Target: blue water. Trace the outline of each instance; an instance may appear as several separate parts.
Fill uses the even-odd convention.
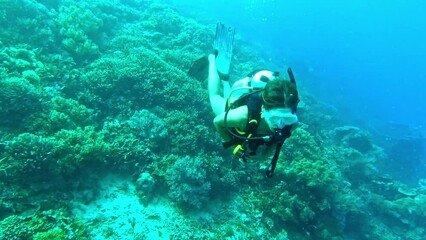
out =
[[[324,101],[333,105],[342,112],[343,117],[357,121],[395,123],[417,127],[426,126],[426,110],[422,102],[426,84],[426,18],[424,13],[426,9],[426,2],[420,0],[404,1],[400,0],[388,1],[316,1],[312,0],[286,1],[265,0],[235,1],[228,3],[224,0],[208,1],[177,1],[166,1],[179,7],[183,11],[191,12],[214,22],[220,20],[235,26],[238,33],[248,40],[266,46],[278,60],[293,67],[300,78]]]

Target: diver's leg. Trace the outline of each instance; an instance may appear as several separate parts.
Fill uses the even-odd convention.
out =
[[[223,81],[222,79],[221,83],[222,81],[223,95],[224,99],[227,99],[230,92],[231,88],[229,81]]]
[[[221,95],[221,81],[218,74],[216,67],[216,55],[210,53],[209,58],[209,67],[208,86],[210,102],[213,111],[215,115],[216,116],[224,112],[225,110],[225,106],[226,102],[225,98]]]

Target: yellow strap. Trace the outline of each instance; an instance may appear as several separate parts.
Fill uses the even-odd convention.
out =
[[[233,155],[236,155],[240,150],[244,151],[244,149],[242,145],[240,144],[239,144],[234,148],[233,153]],[[250,134],[246,137],[249,138],[253,135],[251,134]]]
[[[241,144],[240,144],[236,146],[233,151],[233,155],[236,155],[240,150],[244,150]]]
[[[249,124],[255,123],[253,124],[258,124],[258,121],[255,119],[253,119],[249,121]]]

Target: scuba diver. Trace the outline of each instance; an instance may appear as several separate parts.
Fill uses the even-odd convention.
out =
[[[223,147],[231,150],[233,154],[245,163],[250,159],[270,157],[275,148],[271,162],[266,170],[266,176],[272,177],[275,169],[281,148],[284,142],[291,134],[291,129],[298,121],[296,111],[299,100],[295,79],[292,70],[288,69],[289,79],[285,79],[277,72],[266,70],[259,70],[251,72],[244,78],[235,82],[231,87],[229,83],[229,71],[232,54],[232,44],[234,36],[234,29],[218,23],[216,33],[213,53],[204,58],[198,66],[193,66],[192,73],[197,69],[198,73],[205,73],[205,69],[199,66],[207,66],[209,99],[212,109],[215,115],[214,124],[223,141]],[[196,77],[196,73],[191,76]]]

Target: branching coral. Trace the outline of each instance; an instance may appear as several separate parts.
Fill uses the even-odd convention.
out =
[[[191,207],[201,208],[210,198],[211,183],[207,179],[206,171],[204,167],[204,160],[200,157],[193,157],[187,156],[185,157],[177,158],[171,168],[167,172],[166,180],[170,187],[169,196],[179,202],[186,204]],[[170,158],[168,159],[174,161]]]
[[[231,168],[231,164],[221,157],[205,155],[193,156],[187,156],[181,157],[177,155],[168,155],[160,161],[161,166],[169,169],[165,172],[161,172],[160,166],[155,167],[151,166],[154,170],[154,175],[162,175],[166,180],[167,184],[170,188],[169,192],[169,196],[175,200],[188,206],[198,208],[203,207],[208,200],[229,197],[230,193],[237,190],[240,186],[241,180],[245,175],[237,172]]]
[[[1,106],[0,111],[0,125],[12,126],[19,127],[19,124],[28,117],[37,112],[41,110],[42,106],[40,99],[41,95],[40,91],[27,81],[24,79],[13,77],[12,78],[0,79],[0,89],[2,89],[0,93],[0,102]]]
[[[3,1],[1,4],[2,11],[0,13],[0,20],[2,24],[2,30],[0,33],[0,39],[2,39],[6,45],[12,45],[25,42],[37,47],[41,47],[54,46],[54,34],[55,24],[50,20],[51,14],[45,6],[36,1],[24,0],[18,0],[14,1]]]
[[[171,8],[166,5],[156,4],[152,4],[149,8],[144,15],[144,27],[152,31],[157,31],[165,35],[170,34],[178,34],[185,23],[185,19],[175,11]]]
[[[200,121],[201,116],[198,116],[196,111],[183,111],[175,110],[169,112],[165,119],[169,129],[169,136],[171,140],[171,147],[170,151],[177,154],[183,151],[193,153],[202,153],[207,150],[207,151],[212,150],[217,148],[217,145],[212,140],[216,139],[212,133],[211,129],[204,124]]]
[[[62,129],[72,130],[79,126],[82,127],[94,124],[93,110],[89,109],[72,99],[61,97],[55,94],[52,98],[48,99],[48,95],[42,98],[47,100],[44,101],[44,109],[27,120],[25,127],[29,132],[36,132],[40,134],[53,134]],[[43,95],[47,95],[45,91]]]
[[[37,49],[32,49],[28,44],[22,44],[17,46],[5,48],[1,50],[0,55],[0,60],[3,64],[3,65],[8,71],[8,72],[19,76],[23,71],[34,70],[36,71],[40,69],[44,66],[42,62],[38,59],[37,55],[39,50]]]
[[[5,141],[5,153],[2,155],[5,159],[1,162],[2,166],[0,168],[6,169],[7,177],[10,179],[22,181],[26,181],[30,178],[34,181],[38,181],[41,179],[52,179],[58,173],[56,168],[56,160],[54,155],[54,151],[56,146],[54,139],[50,138],[46,138],[32,134],[27,133],[23,133],[9,141]]]
[[[0,239],[29,239],[33,233],[33,231],[30,227],[25,224],[23,219],[15,215],[13,215],[5,219],[0,222]]]
[[[40,240],[63,239],[78,239],[87,240],[87,232],[85,226],[68,216],[70,215],[61,209],[57,210],[53,210],[41,211],[30,218],[26,218],[15,215],[10,216],[0,222],[0,239],[33,239]]]
[[[320,146],[315,140],[313,136],[307,131],[302,128],[298,128],[293,131],[293,136],[286,141],[285,146],[285,154],[284,163],[289,162],[283,169],[285,174],[292,179],[296,179],[296,181],[301,181],[306,182],[307,186],[324,188],[322,190],[331,189],[337,177],[335,170],[337,169],[333,162],[326,158],[327,156]]]
[[[142,140],[147,140],[148,145],[155,147],[165,147],[166,145],[165,143],[168,133],[167,127],[164,121],[154,114],[145,109],[136,112],[127,122],[131,129],[135,131],[135,135]]]
[[[58,22],[61,28],[60,32],[63,37],[62,43],[65,49],[78,57],[89,57],[93,55],[98,54],[98,46],[93,40],[90,36],[90,34],[95,34],[98,29],[103,25],[103,21],[92,12],[91,10],[79,5],[72,5],[68,6],[62,6],[59,11]]]
[[[199,111],[208,109],[206,91],[202,88],[200,83],[187,77],[185,73],[165,62],[148,49],[143,48],[134,49],[129,56],[113,54],[110,56],[94,62],[86,69],[86,73],[78,82],[78,87],[82,89],[80,97],[82,103],[91,108],[101,109],[103,113],[117,114],[124,110],[150,109],[155,106],[161,101],[163,108],[186,108],[189,106],[196,107]],[[132,113],[125,112],[126,116]]]
[[[104,141],[102,133],[95,131],[95,127],[91,127],[80,128],[80,127],[73,130],[62,130],[55,134],[54,136],[57,142],[57,146],[55,150],[55,157],[57,157],[57,164],[61,172],[67,173],[71,173],[82,168],[84,166],[88,166],[91,164],[98,165],[102,165],[108,162],[108,158],[111,153],[111,145]]]

